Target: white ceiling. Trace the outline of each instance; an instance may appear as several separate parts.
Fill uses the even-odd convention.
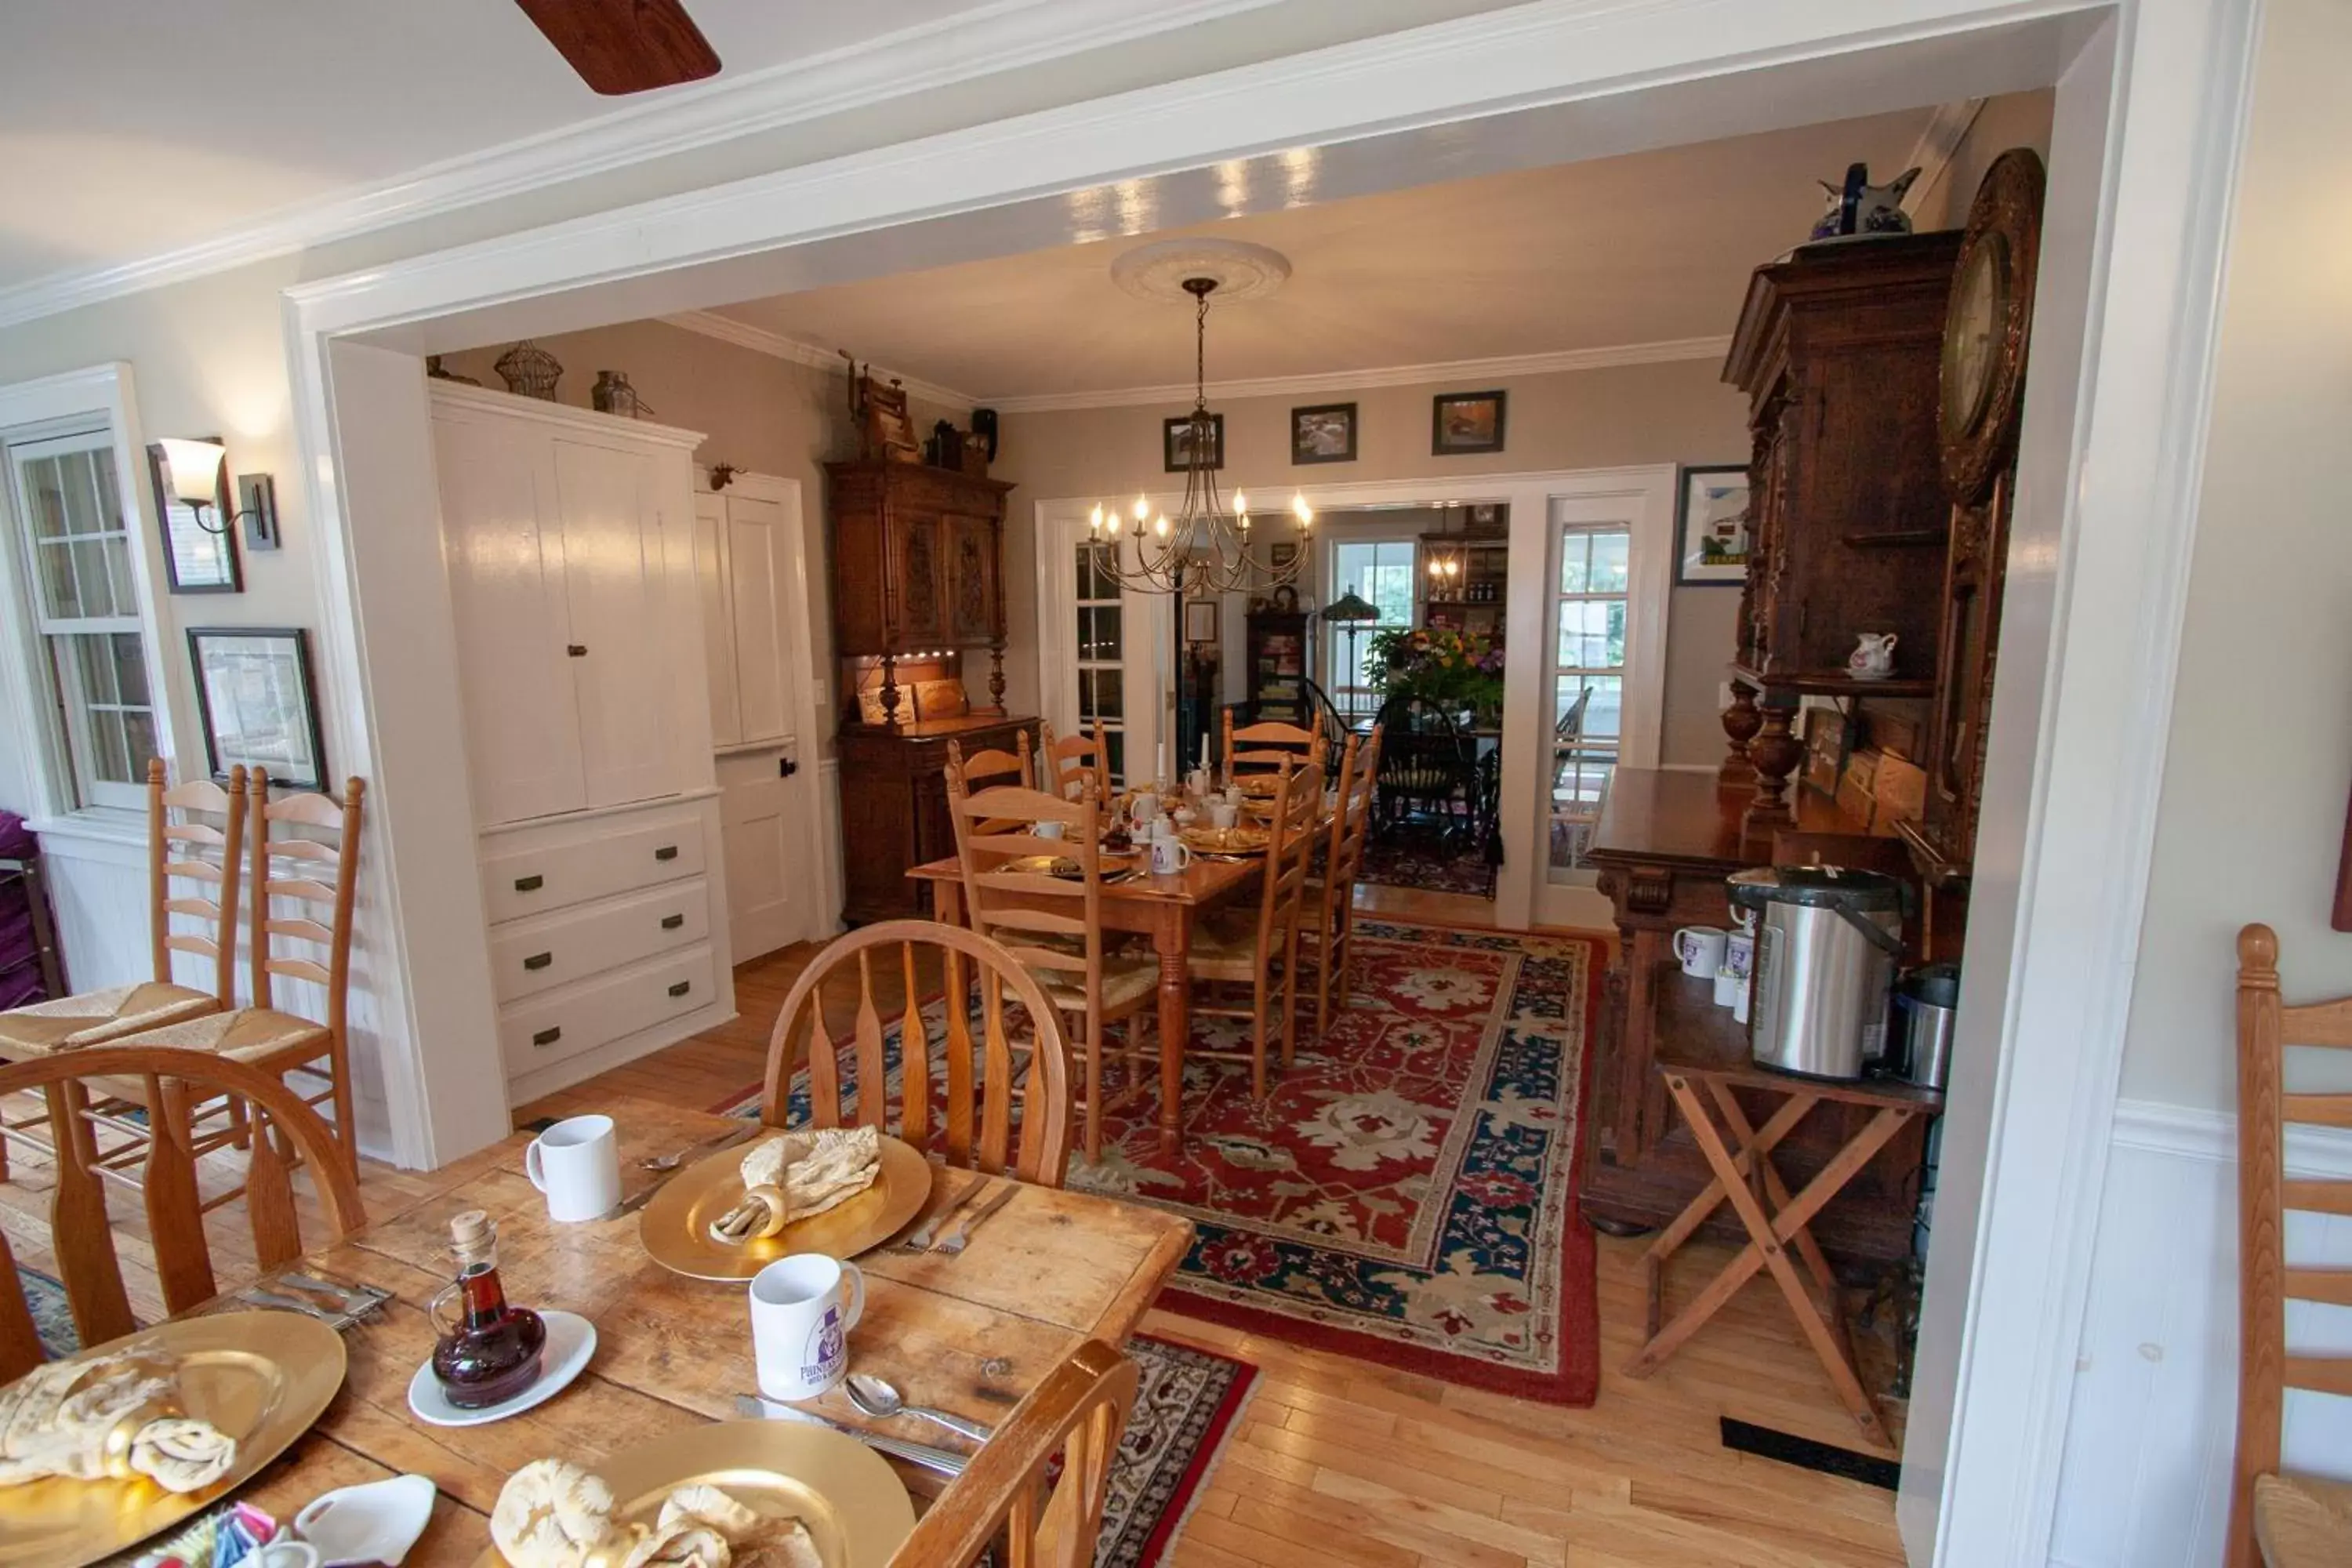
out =
[[[0,32],[0,157],[8,198],[0,205],[0,289],[69,268],[142,257],[219,236],[276,211],[513,142],[697,91],[697,85],[615,100],[593,94],[509,0],[6,0]],[[690,12],[724,63],[719,84],[975,13],[1019,8],[1023,0],[690,0]]]
[[[1882,180],[1903,169],[1934,111],[1922,110],[1486,177],[1250,216],[1170,234],[1210,234],[1271,246],[1289,258],[1295,271],[1275,295],[1211,310],[1207,375],[1214,383],[1607,348],[1718,336],[1732,331],[1751,268],[1803,239],[1825,201],[1815,179],[1840,180],[1848,163],[1865,160]],[[1193,360],[1190,306],[1137,300],[1111,280],[1111,259],[1142,239],[1122,238],[899,275],[730,306],[718,313],[825,350],[847,349],[880,366],[987,400],[1076,395],[1190,383]]]

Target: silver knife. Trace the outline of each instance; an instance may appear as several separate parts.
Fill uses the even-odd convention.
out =
[[[852,1427],[782,1402],[753,1394],[738,1394],[733,1401],[737,1414],[754,1418],[789,1420],[824,1426],[851,1436],[877,1451],[953,1478],[962,1474],[969,1462],[966,1457],[943,1448],[876,1434]]]
[[[973,1173],[971,1179],[950,1202],[934,1214],[898,1246],[900,1251],[921,1252],[929,1248],[940,1226],[988,1185],[990,1178],[983,1173]]]

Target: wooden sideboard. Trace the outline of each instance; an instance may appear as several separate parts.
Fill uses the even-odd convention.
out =
[[[1673,932],[1684,925],[1729,926],[1725,878],[1737,869],[1770,861],[1772,843],[1742,834],[1750,792],[1700,772],[1620,769],[1612,784],[1589,853],[1612,905],[1621,941],[1608,980],[1585,1130],[1582,1210],[1589,1220],[1612,1230],[1656,1228],[1671,1220],[1711,1178],[1685,1123],[1673,1115],[1656,1067],[1662,1044],[1683,1061],[1736,1065],[1749,1060],[1746,1028],[1712,1002],[1712,984],[1684,976],[1672,951]],[[1824,1211],[1812,1228],[1824,1249],[1844,1260],[1880,1263],[1910,1256],[1923,1134],[1915,1127],[1897,1136]],[[1853,1107],[1823,1106],[1780,1147],[1773,1159],[1792,1189],[1800,1189],[1857,1130],[1867,1113]],[[1794,829],[1842,836],[1857,830],[1824,799],[1801,792]],[[1718,1210],[1711,1235],[1743,1240],[1726,1210]],[[1759,1099],[1751,1109],[1759,1121],[1773,1108]]]
[[[956,853],[943,773],[950,742],[959,742],[966,753],[984,749],[1015,750],[1024,731],[1036,746],[1039,721],[985,714],[907,724],[893,730],[863,726],[845,728],[838,735],[845,877],[844,920],[851,924],[927,915],[919,889],[905,875],[911,867]]]

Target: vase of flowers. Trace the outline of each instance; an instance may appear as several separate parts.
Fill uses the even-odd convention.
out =
[[[1372,637],[1367,646],[1370,684],[1381,699],[1403,698],[1480,721],[1498,719],[1503,697],[1504,652],[1498,639],[1438,627],[1386,630]]]

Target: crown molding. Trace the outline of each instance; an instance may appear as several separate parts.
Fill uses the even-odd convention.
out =
[[[649,101],[291,206],[218,236],[141,258],[61,271],[0,289],[0,328],[219,272],[353,237],[849,110],[1261,8],[1276,0],[1163,0],[1143,6],[1128,0],[998,0],[991,6],[762,70],[673,90]]]
[[[839,372],[845,368],[842,353],[777,333],[717,312],[699,310],[665,315],[656,319],[676,328],[820,370]],[[915,399],[967,411],[980,403],[969,394],[879,366],[868,366],[872,373],[899,383]]]
[[[1910,187],[1902,205],[1905,212],[1916,214],[1929,194],[1940,186],[1957,150],[1980,113],[1986,100],[1969,99],[1940,104],[1915,144],[1906,167],[1916,167],[1922,172]]]
[[[1306,395],[1353,389],[1454,382],[1492,381],[1536,375],[1693,360],[1720,360],[1729,352],[1729,336],[1712,336],[1509,356],[1402,365],[1209,383],[1205,391],[1212,400]],[[1136,405],[1189,404],[1196,390],[1190,383],[1166,385],[977,399],[978,404],[1005,413],[1034,413]]]

